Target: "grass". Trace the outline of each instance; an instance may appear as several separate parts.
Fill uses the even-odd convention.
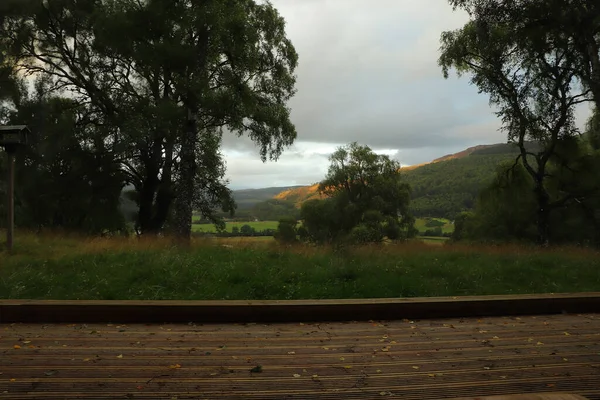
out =
[[[282,248],[273,241],[248,240],[244,238],[195,240],[191,249],[179,249],[167,240],[107,239],[90,239],[74,237],[40,236],[21,234],[17,237],[14,254],[0,253],[0,298],[46,299],[294,299],[357,298],[478,295],[592,291],[600,291],[600,253],[591,250],[568,248],[550,250],[513,246],[498,247],[428,246],[416,241],[401,245],[374,246],[336,252],[329,249],[303,246]]]
[[[226,231],[231,232],[233,227],[237,227],[240,228],[244,225],[249,225],[257,231],[262,231],[268,229],[272,229],[276,230],[278,226],[278,221],[260,221],[256,222],[226,222]],[[194,232],[208,232],[206,233],[216,232],[215,226],[212,224],[193,224],[192,228]]]

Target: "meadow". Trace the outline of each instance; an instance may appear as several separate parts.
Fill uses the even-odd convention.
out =
[[[233,227],[237,227],[238,229],[245,225],[248,225],[253,228],[257,231],[262,231],[267,229],[271,229],[276,230],[278,226],[278,221],[255,221],[247,222],[228,221],[226,224],[226,231],[231,232]],[[193,232],[197,232],[212,233],[216,232],[216,227],[212,224],[193,224],[192,227]]]
[[[577,248],[543,249],[518,246],[497,247],[454,245],[429,246],[419,241],[339,250],[306,246],[282,247],[274,241],[261,241],[233,238],[195,239],[189,249],[178,248],[167,239],[105,238],[92,239],[70,236],[21,234],[17,236],[13,255],[0,250],[0,298],[29,299],[181,299],[310,299],[445,296],[600,291],[600,252]]]
[[[226,231],[231,232],[233,227],[241,228],[244,225],[249,225],[257,231],[260,231],[270,229],[276,230],[278,225],[278,221],[254,221],[248,222],[226,221]],[[426,226],[429,221],[433,220],[438,221],[443,224],[441,227],[443,233],[450,233],[453,231],[454,227],[449,220],[442,218],[417,218],[415,222],[415,228],[422,233],[429,229],[434,229],[431,227]],[[213,224],[193,224],[191,229],[195,232],[213,233],[217,231]]]

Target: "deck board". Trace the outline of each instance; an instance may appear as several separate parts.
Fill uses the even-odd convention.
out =
[[[436,399],[467,398],[524,393],[572,393],[594,400],[600,400],[600,314],[559,315],[354,322],[257,324],[130,324],[0,324],[0,398],[21,399],[111,398],[164,399],[358,399],[371,398]],[[262,373],[252,373],[251,368],[262,365]]]

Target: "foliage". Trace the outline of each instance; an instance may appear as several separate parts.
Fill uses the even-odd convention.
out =
[[[238,135],[247,135],[258,145],[262,159],[276,159],[297,136],[286,103],[294,93],[297,54],[285,34],[285,23],[271,4],[247,0],[195,2],[188,0],[151,0],[145,1],[125,0],[85,1],[23,2],[16,12],[1,15],[0,32],[1,68],[50,80],[49,93],[56,96],[68,91],[74,102],[88,106],[87,119],[81,123],[102,127],[105,142],[110,144],[108,158],[119,162],[136,192],[134,199],[139,205],[138,228],[141,233],[159,233],[170,218],[173,230],[183,237],[189,236],[192,208],[196,207],[208,218],[217,222],[216,208],[233,210],[230,191],[226,187],[224,163],[220,151],[222,127]]]
[[[534,243],[537,239],[536,201],[533,180],[520,162],[516,165],[508,164],[500,168],[495,181],[481,193],[474,213],[464,215],[456,221],[453,239],[458,240],[497,242],[519,241]],[[548,168],[549,176],[547,184],[551,197],[556,196],[556,192],[583,193],[597,193],[592,196],[582,196],[580,201],[569,202],[553,212],[548,224],[548,237],[551,243],[600,246],[600,198],[596,189],[598,184],[595,172],[600,166],[600,155],[596,152],[589,152],[587,144],[581,140],[570,144],[562,143],[561,158],[552,160]],[[570,152],[565,151],[570,148]]]
[[[400,179],[399,163],[384,155],[377,155],[367,146],[360,146],[356,142],[339,149],[330,156],[331,163],[326,177],[319,185],[320,192],[329,198],[322,200],[315,199],[304,203],[301,209],[301,217],[309,240],[319,243],[325,243],[343,240],[349,240],[355,243],[380,242],[386,236],[392,240],[409,238],[415,235],[414,219],[408,210],[410,199],[410,187]]]
[[[450,68],[455,68],[459,74],[467,73],[471,75],[471,82],[490,97],[490,103],[494,105],[508,135],[508,141],[518,143],[520,152],[517,158],[532,181],[535,204],[537,239],[539,243],[546,245],[550,241],[549,225],[553,212],[562,208],[574,201],[581,201],[594,192],[555,190],[552,186],[551,163],[560,164],[563,169],[574,168],[569,163],[579,163],[576,159],[566,154],[577,133],[574,115],[575,106],[591,99],[593,82],[580,73],[582,50],[578,44],[581,40],[589,44],[596,43],[597,30],[588,38],[589,32],[558,32],[554,26],[539,24],[542,20],[546,22],[555,18],[566,24],[562,16],[570,13],[573,5],[551,1],[542,3],[522,1],[496,3],[477,0],[450,1],[469,12],[471,19],[462,29],[442,33],[442,53],[438,62],[447,78]],[[524,144],[529,140],[539,143],[539,151],[530,153]],[[577,78],[583,80],[585,86],[580,91],[574,83]],[[592,25],[597,25],[600,21],[596,18]],[[568,189],[567,185],[562,185],[560,189]]]
[[[8,123],[17,124],[27,121],[32,133],[29,137],[28,145],[18,150],[16,163],[15,216],[17,226],[39,229],[56,228],[93,234],[112,232],[126,232],[125,220],[120,210],[120,196],[125,178],[117,163],[110,157],[101,139],[101,132],[93,126],[81,124],[89,109],[65,98],[44,97],[44,82],[37,82],[37,91],[31,95],[22,90],[19,104],[8,111]]]
[[[276,240],[280,243],[285,244],[291,244],[297,242],[297,229],[296,229],[298,222],[295,217],[289,217],[285,218],[281,218],[279,221],[277,230],[274,236]]]

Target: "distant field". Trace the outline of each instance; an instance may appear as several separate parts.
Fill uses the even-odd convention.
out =
[[[240,228],[244,225],[249,225],[257,231],[262,231],[268,229],[277,229],[278,223],[277,221],[260,221],[256,222],[226,222],[226,231],[231,232],[233,227],[237,227]],[[193,224],[191,229],[195,232],[216,232],[215,226],[212,224]]]
[[[226,229],[229,233],[235,225],[239,228],[244,225],[248,225],[259,231],[267,229],[272,229],[276,230],[278,225],[278,221],[260,221],[256,222],[226,222]],[[445,223],[441,227],[443,233],[453,233],[454,227],[449,220],[442,218],[416,218],[415,226],[420,233],[424,233],[427,229],[434,229],[434,227],[427,227],[426,225],[429,220],[435,220]],[[213,224],[193,224],[192,228],[194,232],[208,232],[206,233],[217,232]],[[429,238],[434,240],[440,238]]]
[[[435,229],[435,227],[427,227],[426,225],[430,220],[435,220],[445,223],[441,227],[443,233],[452,233],[454,230],[454,225],[450,223],[450,220],[443,218],[417,218],[415,223],[415,227],[418,231],[422,233],[430,229]]]

